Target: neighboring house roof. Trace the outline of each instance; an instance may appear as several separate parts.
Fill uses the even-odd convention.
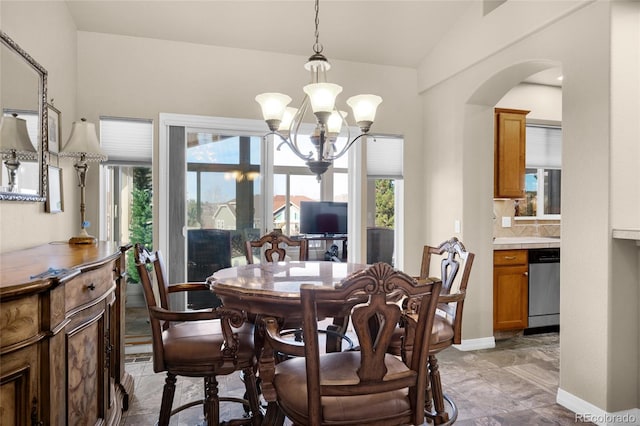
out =
[[[274,215],[279,211],[284,208],[285,204],[285,195],[275,195],[273,202],[273,211]],[[301,201],[317,201],[303,195],[294,195],[289,197],[290,204],[295,206],[299,208]]]
[[[218,216],[221,212],[224,209],[229,210],[229,211],[235,219],[236,215],[236,206],[235,202],[228,202],[230,203],[219,204],[218,203],[217,208],[213,215],[214,218]]]

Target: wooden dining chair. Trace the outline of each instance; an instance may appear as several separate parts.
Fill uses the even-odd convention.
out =
[[[438,307],[434,324],[429,355],[429,382],[426,410],[426,414],[437,425],[454,423],[459,413],[455,402],[443,392],[437,358],[438,353],[454,344],[461,344],[463,308],[472,266],[475,254],[466,250],[464,244],[454,237],[436,247],[427,245],[423,246],[423,252],[419,279],[425,279],[431,276],[432,261],[439,264],[441,277],[433,279],[442,279],[442,288],[438,301]],[[401,342],[407,336],[410,341],[412,332],[398,328],[395,332],[389,349],[394,355],[404,356],[402,347],[404,343],[406,353],[411,351],[411,342]],[[450,405],[450,412],[446,410],[445,401]],[[463,275],[458,275],[461,270]]]
[[[169,295],[173,293],[208,290],[207,284],[201,283],[168,284],[163,258],[159,251],[150,252],[139,243],[135,245],[136,268],[139,273],[148,309],[152,334],[153,360],[154,373],[167,371],[162,397],[158,425],[168,425],[171,416],[185,409],[203,403],[204,416],[209,426],[220,424],[220,401],[240,402],[247,407],[252,417],[232,420],[228,424],[261,425],[262,416],[259,405],[255,374],[256,362],[253,340],[253,325],[245,321],[245,313],[224,307],[187,311],[169,310]],[[173,401],[177,376],[200,377],[204,378],[204,398],[182,405],[172,411]],[[219,397],[217,377],[230,374],[242,370],[247,398]]]
[[[295,425],[423,425],[427,375],[427,360],[437,299],[432,296],[440,292],[441,282],[432,280],[419,281],[385,263],[377,263],[346,278],[334,288],[307,284],[301,285],[300,294],[304,318],[303,322],[304,344],[297,344],[280,337],[277,318],[269,317],[264,319],[266,337],[259,368],[264,398],[270,403],[266,420],[271,424],[279,423],[285,414]],[[321,353],[317,331],[318,310],[327,304],[355,305],[351,311],[351,321],[358,338],[358,348],[351,351]],[[395,326],[401,319],[415,324],[412,358],[406,362],[387,351]],[[405,311],[388,297],[399,292],[411,300],[421,299],[421,303],[409,303]],[[276,364],[277,353],[291,353],[297,356]]]
[[[302,261],[308,261],[308,241],[305,239],[293,239],[285,235],[279,230],[274,230],[255,241],[246,241],[245,246],[245,252],[247,264],[254,264],[254,248],[264,249],[264,254],[266,262],[284,261],[287,254],[287,249],[291,247],[298,247],[298,251],[299,255],[297,260]],[[327,351],[341,351],[343,342],[345,342],[350,345],[350,340],[345,336],[345,332],[348,326],[348,319],[344,318],[334,318],[332,324],[328,325],[327,330],[319,330],[327,336],[326,345]],[[300,322],[295,320],[281,319],[283,326],[289,330],[288,335],[294,335],[297,340],[302,341],[302,330]]]
[[[247,264],[254,264],[254,249],[264,250],[264,257],[267,262],[284,261],[287,254],[287,249],[291,247],[297,247],[299,252],[297,260],[304,261],[308,260],[308,241],[305,239],[294,239],[285,235],[279,230],[274,230],[269,233],[261,237],[257,240],[247,240],[245,243],[245,253]]]

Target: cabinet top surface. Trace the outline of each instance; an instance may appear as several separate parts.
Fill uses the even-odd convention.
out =
[[[523,249],[548,248],[555,248],[560,247],[560,238],[548,237],[496,237],[493,242],[493,249],[496,250]]]
[[[113,242],[100,242],[96,244],[80,245],[72,245],[65,242],[54,242],[38,246],[0,254],[0,296],[11,294],[21,287],[35,291],[41,288],[45,288],[51,285],[51,278],[64,276],[77,273],[83,269],[101,265],[120,256],[121,250],[120,244]]]

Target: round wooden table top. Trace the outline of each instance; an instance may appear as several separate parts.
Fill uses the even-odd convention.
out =
[[[216,272],[206,280],[211,288],[226,306],[242,309],[255,314],[273,315],[280,317],[295,315],[300,308],[300,298],[299,291],[301,284],[310,284],[333,287],[346,277],[365,268],[367,264],[329,262],[325,261],[290,261],[244,265],[223,269]]]

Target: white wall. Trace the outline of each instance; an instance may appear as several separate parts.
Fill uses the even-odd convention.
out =
[[[61,113],[62,140],[66,141],[69,135],[71,124],[75,120],[76,102],[76,29],[65,2],[38,2],[8,1],[2,0],[0,4],[0,28],[48,71],[48,100],[54,99],[54,105]],[[63,168],[64,212],[57,214],[44,213],[44,203],[33,203],[4,201],[0,202],[0,252],[4,252],[37,245],[58,240],[66,241],[80,229],[79,197],[75,172],[69,160],[60,160],[60,164]]]
[[[638,407],[638,340],[637,315],[631,319],[632,326],[623,326],[613,312],[622,297],[612,293],[611,231],[611,191],[610,170],[611,146],[617,146],[618,140],[611,137],[610,73],[609,60],[610,4],[606,2],[585,3],[572,13],[555,20],[541,12],[559,5],[536,2],[507,2],[496,9],[497,15],[483,19],[477,10],[479,23],[464,22],[479,32],[467,43],[455,36],[444,40],[424,62],[419,72],[421,87],[429,88],[424,93],[426,187],[424,192],[427,218],[425,240],[444,239],[454,219],[463,217],[462,240],[477,253],[466,305],[462,336],[467,339],[492,337],[492,247],[491,240],[493,173],[493,107],[519,81],[547,66],[561,66],[564,74],[562,100],[563,148],[563,185],[561,291],[561,352],[560,389],[588,406],[612,412]],[[514,25],[522,25],[522,33],[517,39],[496,37],[497,28],[515,35]],[[633,361],[623,366],[612,362],[618,352],[625,352],[624,361]],[[634,179],[637,189],[637,173],[620,171],[621,177]],[[638,300],[638,291],[625,287],[633,302]],[[627,267],[621,275],[632,278],[638,275],[629,275]],[[452,28],[452,32],[464,33],[464,28]],[[476,44],[478,39],[485,42],[481,47]],[[546,17],[536,23],[535,16]],[[633,170],[640,166],[636,159]],[[430,69],[436,63],[438,70]]]
[[[501,108],[519,109],[531,111],[527,115],[527,121],[550,122],[554,122],[560,124],[562,120],[562,91],[561,87],[549,86],[523,83],[514,87],[508,92],[497,102],[496,107]]]
[[[255,95],[267,91],[278,91],[292,95],[294,104],[302,101],[302,86],[308,83],[308,73],[303,67],[306,57],[149,39],[84,32],[78,32],[78,112],[91,121],[97,121],[100,115],[147,118],[155,121],[155,153],[158,145],[158,114],[162,112],[238,118],[262,119],[259,106],[254,100]],[[422,186],[420,159],[422,155],[419,97],[416,93],[416,70],[339,61],[332,61],[332,68],[327,79],[343,86],[344,90],[340,97],[342,105],[348,97],[358,93],[376,93],[384,98],[371,132],[403,135],[405,140],[405,186],[407,194],[419,194]],[[419,267],[419,253],[408,248],[422,246],[422,212],[418,209],[407,208],[405,218],[407,229],[412,229],[405,239],[406,264],[413,266],[409,272],[416,273]],[[97,205],[97,194],[89,195],[89,207]],[[163,171],[154,166],[154,184],[158,183],[157,176]],[[94,208],[88,212],[90,217],[97,216]]]

